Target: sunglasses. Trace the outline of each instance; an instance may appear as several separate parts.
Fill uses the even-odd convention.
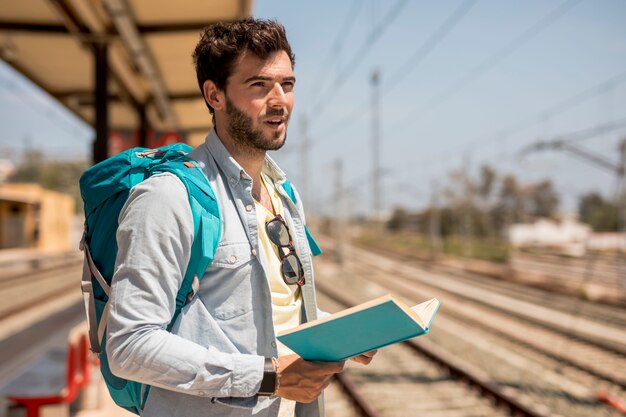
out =
[[[297,255],[289,229],[281,215],[277,215],[274,219],[266,222],[265,226],[268,236],[273,243],[279,247],[279,254],[281,261],[281,272],[284,282],[289,285],[295,285],[302,286],[305,282],[305,277],[303,267],[300,260]],[[287,250],[286,254],[283,249]]]

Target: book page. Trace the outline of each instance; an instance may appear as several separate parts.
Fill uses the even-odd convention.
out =
[[[334,320],[372,307],[387,302],[391,300],[397,303],[393,296],[389,294],[385,295],[369,301],[346,309],[332,314],[329,316],[302,324],[292,329],[284,330],[279,333],[278,336],[284,335],[321,324],[322,323]]]
[[[433,317],[439,306],[439,301],[435,298],[429,300],[414,306],[410,309],[418,316],[419,320],[418,322],[422,328],[427,329],[431,322]]]

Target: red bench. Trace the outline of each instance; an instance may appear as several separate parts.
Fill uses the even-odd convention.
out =
[[[70,332],[68,345],[66,375],[65,387],[58,393],[47,396],[34,396],[30,397],[14,396],[9,396],[7,399],[14,403],[26,407],[26,417],[39,417],[40,413],[40,408],[45,405],[60,404],[68,404],[73,402],[81,389],[87,386],[90,377],[89,348],[88,338],[83,325]]]

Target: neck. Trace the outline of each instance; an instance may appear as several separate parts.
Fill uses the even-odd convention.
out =
[[[216,125],[215,129],[218,137],[229,153],[235,160],[253,180],[252,195],[256,196],[260,195],[262,186],[261,179],[261,173],[265,158],[266,152],[262,150],[243,145],[230,136],[225,128],[221,128],[224,123]]]

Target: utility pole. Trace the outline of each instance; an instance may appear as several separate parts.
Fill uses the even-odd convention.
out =
[[[335,235],[336,247],[335,245],[336,253],[336,258],[339,264],[343,266],[345,259],[345,250],[346,243],[345,239],[346,231],[346,212],[345,195],[343,187],[343,164],[341,159],[337,159],[334,166],[335,176],[335,206],[336,220]]]
[[[429,229],[431,244],[431,255],[433,260],[435,260],[441,252],[442,247],[441,234],[441,226],[439,202],[439,187],[437,181],[433,181],[431,185],[431,201]]]
[[[619,226],[622,233],[621,242],[622,264],[622,268],[626,262],[624,256],[626,253],[626,138],[621,141],[619,145],[620,156],[620,160],[617,173],[619,178],[617,187],[617,206],[620,211],[620,222]]]
[[[301,186],[301,195],[305,206],[310,203],[309,196],[309,173],[308,166],[309,158],[308,156],[310,145],[308,134],[308,119],[304,114],[301,119],[301,133],[302,137],[301,156],[301,168],[300,172],[302,173]]]
[[[472,186],[470,176],[470,163],[469,156],[466,155],[462,172],[463,196],[462,208],[463,208],[462,220],[463,226],[463,242],[462,249],[464,258],[467,258],[471,256],[472,248],[472,213],[473,209],[472,198]]]
[[[381,203],[382,197],[381,195],[380,180],[381,173],[380,164],[380,95],[379,91],[380,73],[376,68],[372,73],[371,79],[372,93],[371,111],[372,129],[372,201],[373,217],[378,228],[381,218]]]
[[[430,247],[432,259],[435,260],[441,252],[442,247],[441,240],[441,215],[439,207],[439,185],[436,180],[431,183],[430,221],[429,223],[430,241]]]

